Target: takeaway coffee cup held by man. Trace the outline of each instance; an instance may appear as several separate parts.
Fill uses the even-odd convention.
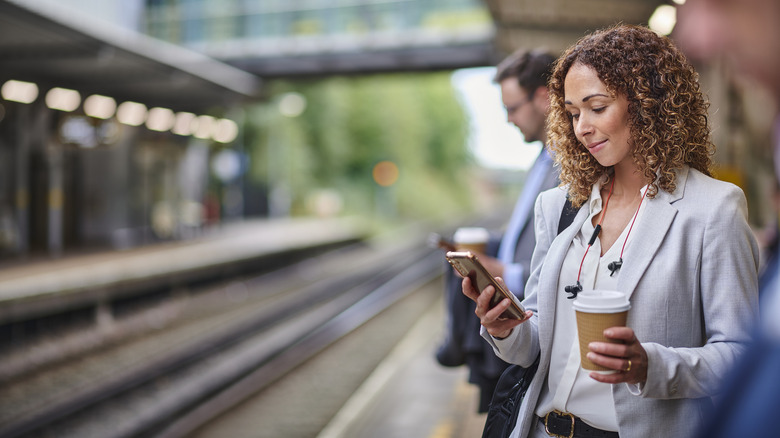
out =
[[[470,251],[476,254],[485,254],[490,235],[487,229],[479,227],[463,227],[457,229],[453,236],[454,243],[458,251]]]

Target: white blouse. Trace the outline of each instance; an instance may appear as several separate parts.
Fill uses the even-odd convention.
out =
[[[603,203],[600,193],[601,181],[594,184],[588,203],[590,214],[568,249],[560,274],[557,291],[560,295],[557,300],[550,369],[536,409],[536,414],[541,417],[555,409],[577,415],[591,426],[610,431],[618,431],[617,419],[612,396],[611,385],[595,381],[589,377],[590,371],[581,369],[575,314],[571,299],[565,299],[564,286],[575,284],[584,253],[595,228],[591,219],[602,211]],[[635,237],[629,230],[632,221],[629,222],[620,236],[602,257],[600,239],[596,239],[584,260],[580,276],[580,282],[584,290],[602,289],[615,290],[621,270],[611,276],[607,265],[618,260],[627,235],[623,257],[625,263],[623,269],[630,269],[631,259],[631,243]],[[640,221],[648,199],[639,207],[636,222]],[[642,187],[640,194],[646,190]]]

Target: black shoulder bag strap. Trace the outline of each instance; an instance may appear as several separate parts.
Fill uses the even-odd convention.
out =
[[[538,356],[534,362],[529,368],[524,368],[518,365],[509,365],[503,372],[498,381],[491,400],[483,432],[482,438],[505,438],[509,437],[517,422],[520,406],[538,367],[540,358]],[[571,224],[578,211],[573,206],[567,196],[566,202],[562,210],[558,226],[558,235]]]
[[[572,223],[574,218],[578,212],[578,209],[575,209],[571,202],[569,198],[567,197],[563,208],[561,214],[559,221],[557,233],[558,235]]]

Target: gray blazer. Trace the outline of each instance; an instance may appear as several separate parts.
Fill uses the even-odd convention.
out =
[[[663,436],[686,437],[694,435],[721,381],[749,340],[751,324],[758,316],[757,282],[758,248],[747,222],[747,208],[744,195],[738,187],[706,176],[695,170],[686,168],[678,172],[677,189],[674,193],[660,191],[654,199],[648,199],[642,220],[636,223],[634,246],[620,273],[618,289],[630,294],[631,308],[628,321],[648,354],[648,379],[637,396],[635,385],[615,384],[612,389],[620,434],[622,438]],[[535,314],[529,321],[518,326],[507,339],[496,341],[483,328],[482,334],[506,362],[529,366],[541,351],[539,369],[522,404],[518,423],[511,437],[527,437],[535,419],[534,411],[549,370],[556,301],[565,297],[564,284],[558,284],[560,268],[570,244],[589,214],[583,207],[568,228],[557,236],[557,225],[566,194],[558,187],[540,194],[535,206],[536,246],[524,305]]]
[[[514,263],[522,266],[522,277],[520,287],[525,286],[530,276],[532,255],[536,244],[533,219],[533,211],[529,212],[528,217],[523,219],[515,250]],[[540,191],[544,191],[557,186],[559,182],[558,178],[559,172],[554,166],[550,167],[542,182]],[[524,289],[516,290],[513,287],[512,291],[522,298],[524,293]],[[539,193],[529,193],[530,196],[537,197]],[[544,149],[541,154],[547,153]],[[527,196],[524,192],[521,196]]]

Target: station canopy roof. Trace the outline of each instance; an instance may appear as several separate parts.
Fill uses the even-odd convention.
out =
[[[507,55],[518,48],[531,49],[544,48],[555,54],[559,54],[583,36],[593,31],[619,23],[648,25],[653,13],[659,6],[671,4],[668,0],[557,0],[483,0],[491,14],[497,29],[494,42],[498,51]]]
[[[259,96],[260,79],[256,76],[203,55],[72,11],[53,1],[0,0],[0,84],[10,79],[34,82],[43,90],[52,87],[74,88],[85,96],[92,94],[103,94],[119,101],[132,100],[152,107],[160,106],[179,111],[201,111],[217,106],[227,106]]]

